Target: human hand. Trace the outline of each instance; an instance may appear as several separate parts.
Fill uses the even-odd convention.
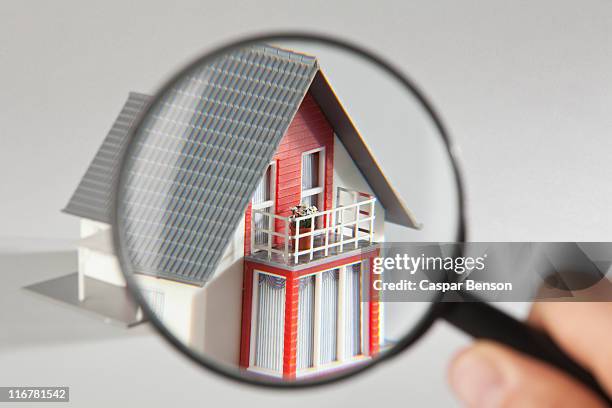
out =
[[[490,341],[477,341],[455,357],[450,366],[448,375],[450,384],[460,401],[470,407],[604,407],[605,403],[581,384],[559,370],[504,346]],[[612,396],[612,303],[541,302],[534,304],[528,320],[530,324],[547,332],[568,355],[591,372],[606,391]]]

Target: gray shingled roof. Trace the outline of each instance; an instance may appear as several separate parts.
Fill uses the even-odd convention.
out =
[[[211,63],[194,69],[155,102],[135,137],[138,143],[126,170],[130,175],[121,194],[121,219],[127,252],[137,272],[194,284],[203,285],[213,273],[228,242],[233,234],[256,187],[292,120],[318,69],[316,60],[311,57],[274,48],[257,46],[240,49],[223,56]]]
[[[387,218],[406,226],[417,227],[416,221],[399,196],[389,184],[326,81],[322,78],[315,58],[267,46],[256,46],[235,51],[210,65],[193,70],[190,75],[177,83],[160,99],[156,100],[135,137],[140,141],[133,152],[128,170],[130,175],[123,192],[121,219],[125,234],[125,247],[136,272],[203,286],[214,271],[247,206],[257,184],[292,120],[306,92],[311,91],[342,142],[357,164],[386,210]],[[110,223],[110,207],[119,164],[118,159],[124,148],[130,126],[145,107],[149,97],[131,93],[128,101],[65,210],[72,214]]]
[[[111,223],[111,213],[114,191],[113,187],[118,174],[119,162],[127,144],[127,135],[138,116],[145,108],[151,97],[140,93],[131,92],[126,102],[91,163],[81,180],[77,188],[63,211],[73,215],[106,223]]]

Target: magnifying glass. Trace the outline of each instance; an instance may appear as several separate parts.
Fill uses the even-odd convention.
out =
[[[547,336],[464,293],[456,293],[464,302],[440,303],[437,294],[422,302],[388,302],[368,291],[373,279],[372,264],[383,242],[465,242],[465,205],[456,152],[439,117],[422,92],[404,74],[374,54],[353,44],[327,37],[302,34],[258,36],[223,46],[191,63],[164,84],[138,116],[120,168],[114,211],[114,243],[127,284],[151,322],[176,348],[196,362],[224,376],[252,384],[280,387],[303,387],[327,383],[354,375],[405,349],[421,337],[438,317],[476,337],[492,339],[559,367],[610,400],[590,374],[564,354]]]

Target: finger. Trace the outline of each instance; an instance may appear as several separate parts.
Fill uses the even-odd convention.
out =
[[[533,305],[529,319],[530,323],[545,330],[567,353],[579,363],[592,372],[607,392],[612,396],[612,303],[596,302],[538,302]]]
[[[501,345],[481,340],[459,354],[452,362],[449,371],[449,381],[458,398],[469,407],[585,407],[605,407],[604,403],[587,389],[569,377],[544,363],[539,362]]]

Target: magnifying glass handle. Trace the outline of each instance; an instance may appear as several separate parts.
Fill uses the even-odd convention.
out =
[[[597,381],[592,374],[572,359],[545,333],[513,318],[500,310],[495,308],[484,302],[475,301],[468,302],[446,303],[446,308],[442,314],[443,318],[459,329],[476,338],[493,340],[528,355],[550,364],[574,377],[600,396],[607,403],[612,407],[612,400]],[[462,293],[462,298],[467,295]]]

